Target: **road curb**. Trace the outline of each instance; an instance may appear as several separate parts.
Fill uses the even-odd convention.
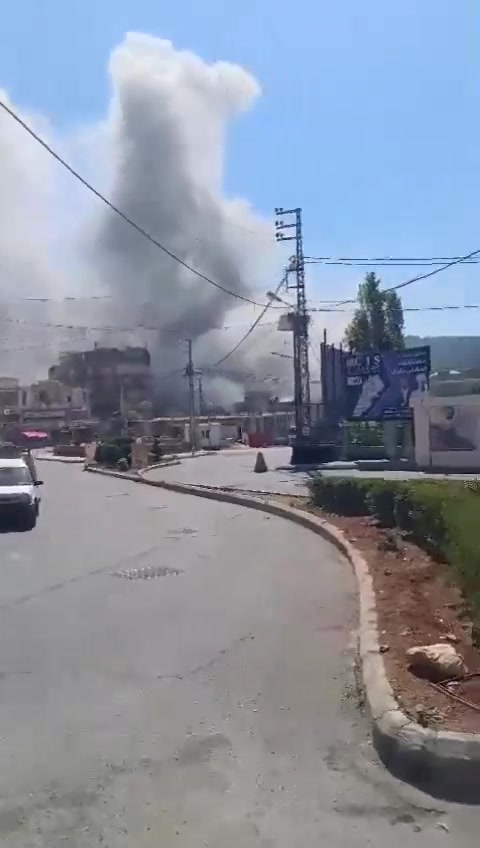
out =
[[[461,803],[480,804],[480,734],[467,734],[433,730],[423,727],[409,719],[399,706],[388,678],[380,648],[376,602],[372,579],[366,560],[347,539],[343,532],[325,520],[292,507],[267,500],[215,489],[198,488],[190,485],[145,479],[141,474],[134,476],[89,466],[86,471],[133,480],[153,487],[246,507],[287,519],[316,533],[334,545],[350,562],[355,572],[359,594],[360,621],[359,632],[359,654],[367,707],[371,718],[373,741],[376,750],[385,766],[397,777],[438,798]]]
[[[175,457],[171,459],[163,462],[156,463],[152,465],[148,466],[148,469],[140,469],[138,472],[139,476],[143,477],[143,471],[151,471],[156,470],[160,468],[164,468],[176,466],[181,465],[181,460]]]
[[[209,486],[205,484],[191,484],[197,489],[219,492],[230,493],[250,494],[257,497],[280,496],[285,497],[306,498],[310,496],[294,493],[289,493],[266,490],[256,490],[232,486]],[[162,467],[167,467],[164,465],[154,465],[139,471],[140,477],[146,482],[148,481],[147,474],[152,471]],[[172,465],[181,464],[181,462],[176,463],[172,463]]]
[[[83,464],[86,460],[82,457],[69,457],[53,456],[38,456],[34,455],[35,462],[56,462],[66,464]]]

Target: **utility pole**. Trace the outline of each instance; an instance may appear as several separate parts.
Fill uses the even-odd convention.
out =
[[[305,266],[303,246],[302,217],[302,208],[287,209],[281,208],[275,208],[275,214],[277,218],[275,222],[276,236],[276,241],[295,241],[296,247],[295,255],[291,259],[288,272],[294,274],[295,280],[294,285],[289,285],[287,273],[287,288],[296,292],[296,310],[291,316],[293,334],[294,386],[294,394],[296,441],[301,442],[309,439],[311,430],[311,410],[309,364],[309,344],[308,331],[309,317],[307,309],[305,287]],[[294,229],[294,234],[286,236],[285,231]]]
[[[190,443],[192,455],[195,453],[196,445],[196,428],[195,405],[195,385],[194,380],[195,372],[192,353],[192,339],[187,339],[188,351],[188,360],[184,375],[188,378],[189,409],[190,429]]]
[[[198,384],[199,406],[199,412],[201,416],[205,414],[204,396],[203,391],[203,386],[202,373],[197,371],[198,379]]]

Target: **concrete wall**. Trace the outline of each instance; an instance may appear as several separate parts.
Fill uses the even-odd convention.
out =
[[[132,444],[132,462],[131,464],[132,470],[138,470],[146,467],[149,463],[149,455],[150,447],[148,443],[137,438]]]
[[[418,466],[424,468],[452,469],[468,471],[476,471],[480,469],[480,396],[472,395],[437,397],[427,396],[420,399],[414,399],[411,403],[414,413],[415,441],[415,461]]]

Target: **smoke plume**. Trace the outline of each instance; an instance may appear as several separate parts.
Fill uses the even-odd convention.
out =
[[[262,383],[277,392],[288,390],[288,361],[268,355],[272,349],[284,350],[284,338],[271,326],[257,329],[240,350],[216,370],[209,367],[231,349],[248,325],[259,311],[206,282],[154,246],[78,184],[3,112],[0,116],[0,236],[2,372],[30,381],[42,376],[61,350],[89,348],[96,341],[107,345],[148,344],[157,377],[158,393],[172,402],[186,393],[181,375],[165,376],[186,364],[185,338],[193,339],[196,366],[205,368],[204,385],[214,401],[240,400],[245,385]],[[186,263],[243,298],[264,301],[276,266],[271,224],[261,220],[244,200],[224,197],[224,158],[229,126],[260,95],[257,81],[243,69],[226,63],[207,64],[192,53],[176,50],[170,42],[139,34],[128,34],[109,59],[111,98],[106,119],[71,138],[58,138],[44,120],[27,114],[26,120],[95,183],[120,209]],[[263,319],[273,324],[275,312]],[[31,296],[51,300],[26,301]]]

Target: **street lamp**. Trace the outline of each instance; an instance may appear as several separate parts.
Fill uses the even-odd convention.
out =
[[[275,301],[282,304],[287,306],[290,309],[294,310],[295,306],[282,298],[272,291],[268,291],[266,294],[270,301]]]
[[[291,360],[293,360],[293,356],[291,355],[271,351],[270,354],[270,355]]]

